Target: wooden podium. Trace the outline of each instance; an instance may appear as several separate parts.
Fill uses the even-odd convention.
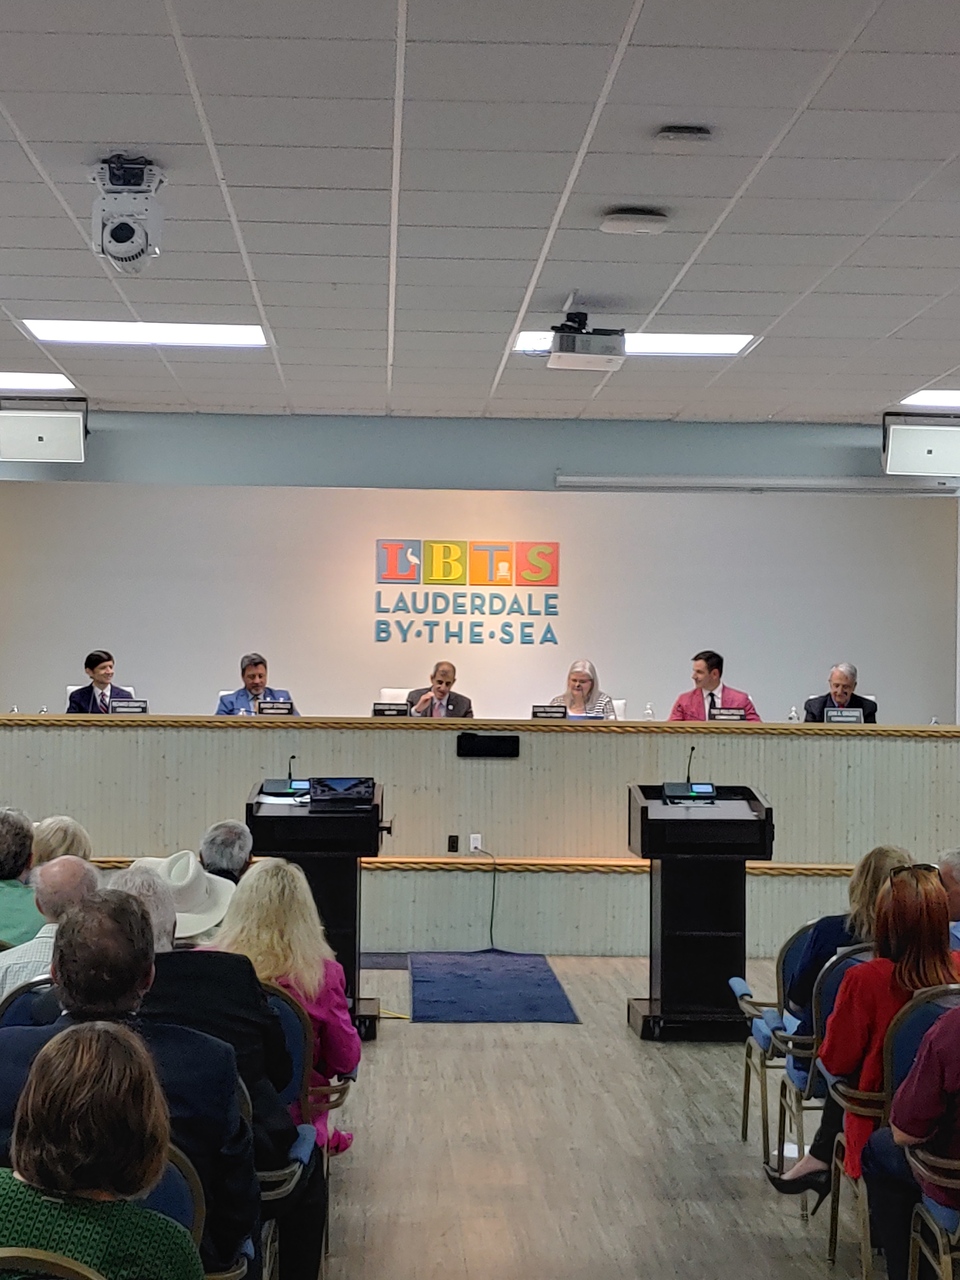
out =
[[[665,802],[662,785],[636,785],[629,787],[629,848],[650,861],[650,997],[628,1001],[628,1023],[643,1039],[742,1040],[746,1033],[744,1018],[728,985],[729,977],[745,974],[746,861],[771,860],[774,832],[772,807],[763,795],[745,786],[717,786],[715,801]]]

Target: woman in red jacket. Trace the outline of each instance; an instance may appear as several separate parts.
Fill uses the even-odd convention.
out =
[[[849,969],[842,979],[819,1056],[828,1073],[849,1079],[858,1090],[879,1091],[883,1084],[883,1048],[886,1032],[897,1012],[919,989],[956,982],[960,973],[960,952],[950,952],[948,899],[937,867],[925,863],[895,867],[878,895],[874,933],[874,958]],[[847,1139],[845,1169],[852,1177],[859,1177],[861,1153],[875,1126],[872,1119],[845,1113],[829,1095],[825,1102],[821,1124],[808,1152],[782,1177],[765,1165],[770,1184],[785,1195],[815,1190],[818,1198],[814,1211],[830,1191],[829,1168],[835,1137],[844,1127]]]

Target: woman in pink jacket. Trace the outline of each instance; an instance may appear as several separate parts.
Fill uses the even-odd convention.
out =
[[[331,1077],[354,1072],[361,1058],[361,1044],[347,1005],[344,973],[331,948],[303,870],[285,860],[271,858],[255,862],[240,879],[214,943],[218,949],[248,956],[262,982],[273,982],[287,990],[308,1013],[314,1030],[315,1046],[311,1085],[328,1086]],[[335,1130],[328,1140],[331,1154],[348,1149],[353,1135]],[[327,1114],[323,1112],[314,1118],[318,1146],[328,1146]],[[294,1120],[300,1122],[299,1102],[291,1108]]]

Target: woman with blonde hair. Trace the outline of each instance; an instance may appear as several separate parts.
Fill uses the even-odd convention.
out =
[[[186,1229],[169,1219],[134,1202],[157,1184],[165,1167],[170,1135],[168,1109],[152,1060],[139,1036],[122,1024],[94,1021],[72,1025],[49,1040],[36,1055],[17,1106],[11,1144],[11,1169],[0,1169],[0,1248],[46,1249],[86,1265],[109,1280],[204,1280],[199,1254]]]
[[[261,982],[275,983],[289,992],[305,1009],[314,1028],[315,1046],[311,1085],[328,1086],[331,1077],[352,1073],[361,1059],[360,1041],[346,1002],[344,970],[334,957],[303,869],[282,859],[270,858],[255,862],[240,880],[212,946],[224,951],[245,955],[250,959]],[[332,1154],[348,1149],[353,1136],[335,1131],[328,1140],[326,1112],[314,1117],[318,1146],[328,1146]],[[294,1120],[300,1121],[299,1104],[291,1108]]]
[[[36,867],[63,855],[72,855],[88,862],[92,860],[93,854],[92,842],[89,835],[82,825],[74,819],[64,814],[45,818],[35,824],[34,829],[32,858],[31,865]]]

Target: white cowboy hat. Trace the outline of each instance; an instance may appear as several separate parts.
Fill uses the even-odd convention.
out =
[[[176,910],[176,938],[181,939],[190,938],[203,933],[219,924],[223,918],[236,887],[231,881],[210,874],[204,870],[196,853],[184,849],[167,857],[144,857],[136,860],[130,865],[145,868],[165,882],[172,892]]]

